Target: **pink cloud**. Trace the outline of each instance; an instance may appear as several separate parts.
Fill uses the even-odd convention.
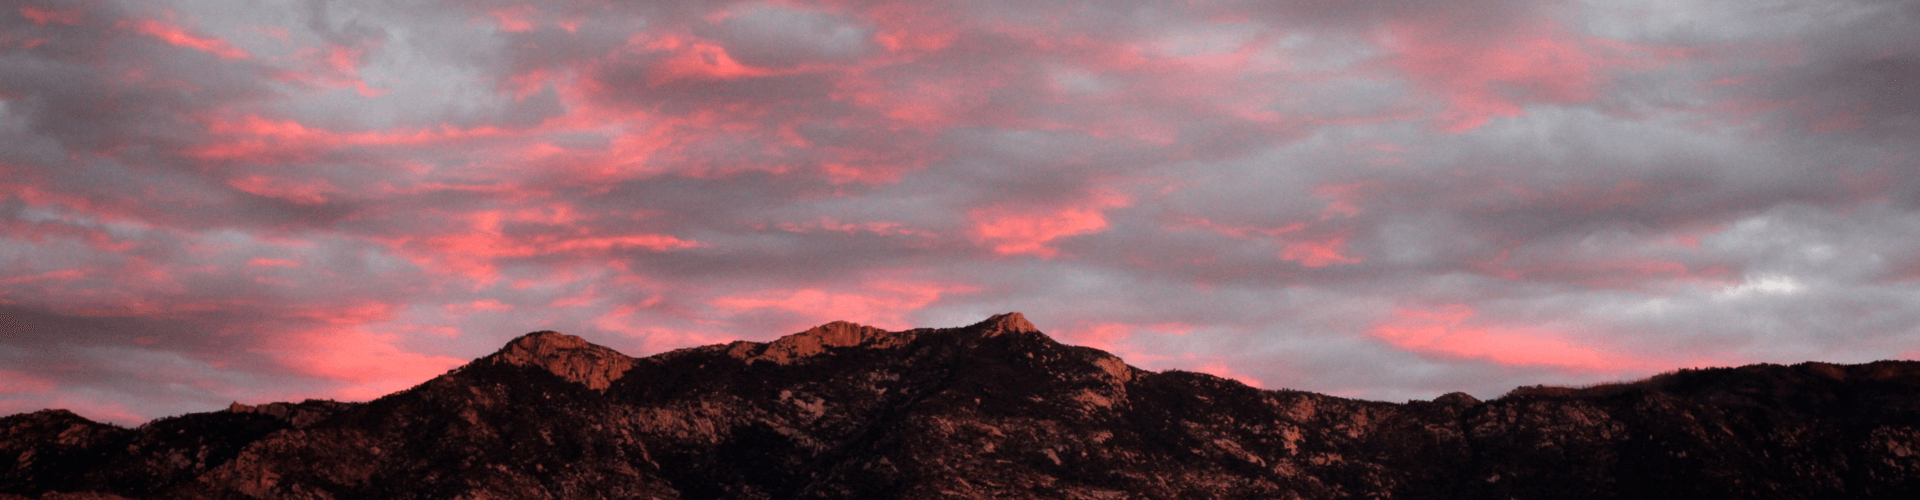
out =
[[[451,357],[420,354],[405,350],[394,344],[405,337],[399,333],[417,329],[396,321],[406,305],[373,301],[362,301],[348,304],[312,304],[290,312],[288,317],[312,326],[280,327],[265,338],[261,351],[271,356],[293,372],[334,382],[337,386],[331,397],[353,400],[369,399],[415,385],[465,362]]]
[[[1592,99],[1605,61],[1596,54],[1593,46],[1555,21],[1516,19],[1506,32],[1465,35],[1443,26],[1402,23],[1394,25],[1385,44],[1395,52],[1394,63],[1413,80],[1444,100],[1445,107],[1436,118],[1441,129],[1451,132],[1462,132],[1478,128],[1492,118],[1520,116],[1523,106],[1534,103],[1568,104]]]
[[[463,364],[464,360],[443,356],[425,355],[407,351],[393,345],[401,336],[388,333],[379,333],[350,314],[342,318],[340,326],[292,332],[275,340],[282,345],[273,352],[296,373],[331,380],[341,385],[334,390],[333,397],[350,400],[366,400],[410,387]]]
[[[1347,184],[1333,184],[1317,186],[1312,191],[1316,196],[1330,200],[1323,209],[1319,219],[1325,220],[1340,217],[1350,217],[1360,214],[1361,211],[1357,204],[1361,198],[1358,191],[1366,187],[1368,183],[1351,183]]]
[[[784,223],[777,226],[781,230],[790,232],[803,233],[822,231],[846,233],[869,233],[884,236],[901,236],[938,237],[935,233],[910,227],[898,222],[880,221],[861,223],[854,223],[842,222],[830,217],[823,217],[813,222],[803,223]]]
[[[1477,313],[1472,306],[1461,304],[1426,310],[1398,309],[1392,318],[1373,327],[1370,332],[1372,336],[1402,349],[1448,359],[1481,361],[1510,366],[1546,366],[1581,372],[1616,373],[1626,371],[1656,369],[1666,366],[1648,358],[1616,353],[1597,347],[1578,345],[1551,332],[1540,329],[1492,325],[1484,326],[1473,320]]]
[[[881,28],[874,35],[874,39],[884,48],[894,54],[908,55],[939,51],[952,45],[959,36],[959,32],[947,18],[925,4],[901,1],[884,3],[868,8],[865,15]]]
[[[1203,373],[1238,381],[1253,387],[1266,387],[1262,380],[1236,368],[1234,360],[1221,356],[1190,352],[1169,352],[1159,349],[1146,349],[1139,346],[1144,339],[1156,336],[1185,336],[1195,331],[1199,326],[1182,322],[1162,322],[1142,323],[1093,321],[1050,332],[1056,339],[1068,344],[1094,347],[1118,356],[1131,365],[1153,370],[1179,369]]]
[[[821,168],[831,182],[838,184],[858,183],[874,185],[898,182],[901,176],[910,171],[917,170],[926,160],[909,160],[897,162],[877,161],[861,158],[859,153],[837,155],[839,161],[821,162]],[[840,150],[833,153],[842,153]]]
[[[251,57],[249,53],[234,46],[222,38],[199,36],[188,32],[185,28],[164,21],[148,19],[132,24],[132,28],[138,33],[150,36],[173,45],[207,52],[225,59],[243,59]]]
[[[62,270],[50,271],[41,273],[10,276],[0,280],[0,284],[17,285],[47,281],[68,282],[80,280],[88,276],[87,272],[77,269],[60,269]]]
[[[1059,250],[1050,244],[1059,238],[1100,233],[1108,227],[1105,210],[1129,206],[1133,203],[1128,197],[1114,192],[1101,192],[1086,200],[1071,205],[1052,207],[1026,207],[992,206],[970,211],[969,215],[973,225],[971,233],[976,243],[991,247],[995,253],[1008,256],[1029,255],[1045,258],[1054,258]]]
[[[402,305],[371,301],[360,301],[348,305],[326,304],[317,304],[289,312],[290,317],[320,322],[325,324],[341,326],[350,326],[391,321],[399,311],[407,306]]]
[[[327,52],[325,61],[332,70],[345,75],[357,75],[367,50],[363,47],[332,46]]]
[[[579,293],[554,299],[546,306],[551,308],[576,307],[588,306],[602,301],[603,298],[596,288],[591,286]]]
[[[466,303],[445,305],[444,308],[451,311],[460,312],[499,311],[512,310],[514,306],[492,299],[486,299]]]
[[[122,404],[58,392],[64,387],[57,380],[38,376],[33,373],[14,370],[0,369],[0,414],[26,413],[49,408],[67,409],[92,420],[115,422],[124,425],[135,424],[146,421],[146,417],[137,414]]]
[[[262,258],[253,258],[248,263],[249,266],[260,267],[282,267],[293,268],[302,267],[302,264],[297,261],[284,259]]]
[[[884,80],[856,78],[841,81],[840,86],[856,104],[879,112],[885,117],[903,126],[923,130],[937,130],[954,124],[962,119],[962,115],[987,102],[985,92],[1003,84],[989,80],[977,82],[951,79],[925,78]]]
[[[4,188],[7,193],[33,206],[46,208],[59,207],[106,220],[118,221],[129,220],[128,214],[113,211],[111,205],[95,203],[93,198],[39,184],[42,179],[17,178],[13,179],[0,180],[0,188]],[[17,171],[24,177],[31,171],[25,168],[14,169],[4,163],[0,163],[0,170],[12,174]]]
[[[1334,265],[1361,263],[1365,260],[1342,253],[1349,237],[1343,234],[1334,234],[1316,238],[1301,233],[1310,227],[1306,222],[1299,222],[1272,228],[1254,226],[1224,225],[1205,218],[1186,217],[1170,227],[1190,227],[1202,229],[1241,239],[1270,239],[1282,248],[1276,255],[1282,260],[1295,262],[1305,267],[1316,268]]]
[[[0,398],[18,394],[42,394],[50,392],[59,385],[53,380],[35,376],[30,373],[4,369],[0,369]]]
[[[1265,388],[1263,381],[1235,369],[1226,362],[1216,360],[1202,363],[1192,369],[1195,371],[1237,381],[1246,385],[1257,388]]]
[[[18,11],[21,15],[38,25],[46,25],[50,23],[69,25],[78,25],[84,17],[84,12],[80,10],[58,10],[44,9],[29,5],[20,7]]]
[[[637,234],[633,235],[594,237],[535,237],[529,245],[516,246],[495,255],[505,256],[529,256],[541,253],[595,252],[613,250],[640,249],[656,251],[668,251],[699,247],[700,242],[684,240],[669,235],[653,234]]]
[[[659,305],[658,299],[649,299],[636,304],[625,304],[611,308],[586,323],[592,327],[603,331],[612,332],[637,341],[640,346],[638,351],[625,351],[636,355],[689,347],[724,343],[742,339],[737,332],[727,331],[718,326],[718,322],[702,321],[687,325],[667,326],[656,320],[633,318],[642,311]],[[813,325],[788,325],[796,331]]]
[[[539,13],[533,5],[520,5],[516,6],[496,9],[487,11],[487,15],[493,17],[501,31],[518,33],[530,31],[534,28],[530,19]]]
[[[389,90],[372,88],[361,75],[359,69],[365,62],[369,51],[367,47],[357,47],[335,46],[329,49],[325,60],[335,73],[340,76],[336,84],[353,86],[358,94],[364,97],[371,98],[379,97],[387,94]],[[318,81],[326,82],[335,79],[322,77]]]
[[[1094,323],[1060,331],[1054,334],[1059,340],[1070,344],[1087,346],[1109,351],[1113,351],[1127,339],[1131,337],[1136,327],[1121,323]]]
[[[1170,224],[1168,228],[1194,228],[1206,230],[1236,238],[1252,240],[1270,240],[1281,249],[1275,254],[1280,260],[1294,262],[1304,267],[1313,268],[1362,263],[1365,259],[1346,254],[1344,249],[1350,236],[1336,232],[1324,235],[1325,230],[1307,231],[1311,226],[1304,222],[1298,222],[1278,227],[1265,227],[1221,224],[1205,218],[1185,217],[1178,223]],[[1322,236],[1312,236],[1314,232],[1324,233]]]
[[[314,150],[336,146],[339,140],[332,134],[308,128],[295,121],[272,121],[253,114],[237,120],[214,119],[208,122],[208,132],[218,135],[191,153],[203,159],[227,159],[248,160],[260,163],[274,163],[284,160],[311,158]]]
[[[1184,335],[1196,329],[1194,325],[1177,322],[1163,322],[1140,324],[1120,322],[1097,321],[1077,325],[1073,327],[1059,330],[1053,334],[1060,340],[1069,344],[1090,346],[1128,357],[1141,354],[1128,342],[1138,334],[1144,332],[1159,334]]]
[[[323,179],[296,180],[280,178],[263,175],[249,175],[227,180],[228,185],[245,192],[261,196],[280,199],[299,204],[320,204],[328,201],[327,195],[334,193],[338,189]]]
[[[573,255],[577,257],[597,257],[616,251],[640,250],[662,252],[699,247],[702,243],[663,234],[645,233],[615,234],[594,234],[583,229],[557,234],[541,234],[523,237],[504,234],[502,228],[505,222],[530,222],[550,224],[564,224],[572,222],[566,212],[533,209],[513,211],[488,210],[453,216],[467,222],[467,227],[421,238],[403,237],[386,239],[386,243],[399,249],[417,263],[429,267],[457,273],[485,282],[491,282],[497,278],[495,259],[555,255]]]
[[[657,79],[663,81],[686,79],[699,81],[706,80],[728,80],[771,75],[771,71],[747,66],[738,62],[720,45],[668,35],[648,44],[645,48],[670,52],[667,59],[659,63],[654,71]]]
[[[294,54],[274,57],[274,62],[284,62],[282,70],[272,73],[273,78],[279,81],[325,88],[353,87],[361,97],[373,98],[386,95],[390,90],[371,87],[360,74],[360,68],[366,64],[377,43],[366,42],[358,45],[331,45],[324,47],[303,47]]]
[[[1192,227],[1206,230],[1238,238],[1257,238],[1261,236],[1272,237],[1299,231],[1307,227],[1306,223],[1294,223],[1279,227],[1271,228],[1254,226],[1232,225],[1224,225],[1209,219],[1197,217],[1182,217],[1179,223],[1171,225],[1170,227]]]
[[[138,242],[116,234],[100,226],[99,221],[122,222],[105,217],[96,217],[83,213],[60,213],[66,210],[48,210],[61,215],[57,223],[26,223],[14,220],[0,220],[0,229],[13,237],[41,243],[57,241],[71,241],[83,243],[95,251],[113,253],[126,251],[135,247]]]
[[[1283,260],[1297,262],[1304,267],[1315,268],[1341,264],[1353,264],[1363,262],[1360,258],[1343,255],[1340,251],[1347,241],[1347,236],[1332,236],[1321,239],[1286,243],[1278,255]]]
[[[481,139],[505,139],[517,135],[489,125],[462,129],[444,125],[417,128],[341,133],[321,128],[309,127],[296,120],[275,120],[248,113],[238,118],[214,117],[206,120],[208,131],[215,135],[190,154],[205,159],[243,160],[264,164],[280,163],[292,160],[310,160],[321,152],[351,147],[376,146],[426,146],[452,144]]]

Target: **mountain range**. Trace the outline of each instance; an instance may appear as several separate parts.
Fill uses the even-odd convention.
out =
[[[1525,386],[1487,402],[1462,393],[1403,403],[1356,400],[1298,391],[1260,389],[1198,372],[1141,370],[1099,350],[1056,343],[1015,312],[964,327],[891,331],[837,321],[764,343],[740,341],[635,358],[556,331],[527,333],[487,356],[407,390],[362,403],[320,401],[250,405],[157,419],[132,429],[96,422],[61,409],[0,417],[0,499],[958,499],[1015,498],[1080,499],[1521,499],[1920,498],[1920,362],[1885,361],[1856,365],[1813,363],[1682,370],[1634,382],[1575,388]]]

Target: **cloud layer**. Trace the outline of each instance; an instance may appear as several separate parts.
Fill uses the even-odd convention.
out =
[[[1395,401],[1463,390],[1488,398],[1522,383],[1598,383],[1693,366],[1814,360],[1849,362],[1920,356],[1920,38],[1920,2],[1859,0],[1733,2],[1456,0],[1233,2],[936,1],[720,2],[255,0],[24,0],[0,15],[0,370],[0,414],[60,406],[123,424],[238,402],[324,397],[359,400],[414,385],[531,330],[560,329],[636,355],[737,339],[763,340],[836,319],[889,328],[960,325],[1016,309],[1062,341],[1105,348],[1145,368],[1203,370],[1262,386]]]

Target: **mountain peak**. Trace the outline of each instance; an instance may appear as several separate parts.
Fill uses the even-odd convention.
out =
[[[751,344],[742,343],[735,346],[733,354],[744,359],[763,360],[784,364],[825,352],[828,348],[870,345],[878,347],[890,347],[905,344],[913,335],[902,332],[891,332],[877,328],[844,321],[833,321],[801,332],[785,336],[765,345],[763,349],[754,349]]]
[[[634,359],[612,349],[590,343],[579,337],[552,331],[538,331],[523,335],[511,341],[499,351],[483,359],[495,363],[542,368],[558,376],[596,390],[604,390],[621,377],[632,366]]]
[[[1040,331],[1019,312],[1010,312],[995,315],[971,327],[984,328],[989,334],[1012,333],[1036,333]]]
[[[545,344],[563,345],[569,347],[578,347],[591,344],[580,337],[549,330],[543,330],[524,334],[509,341],[509,345],[518,344],[526,345]]]
[[[844,321],[835,321],[814,327],[787,338],[806,337],[818,338],[823,345],[834,346],[856,346],[871,340],[888,336],[890,332],[881,329]]]

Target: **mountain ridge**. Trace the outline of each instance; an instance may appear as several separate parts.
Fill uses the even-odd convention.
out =
[[[316,401],[229,406],[228,410],[168,417],[126,430],[57,409],[0,417],[0,499],[43,498],[1022,498],[1910,498],[1920,487],[1920,363],[1758,365],[1673,372],[1634,382],[1579,388],[1522,387],[1487,402],[1459,393],[1404,404],[1356,400],[1290,390],[1266,391],[1202,373],[1140,370],[1101,350],[1056,343],[1016,312],[966,326],[890,331],[837,321],[769,341],[716,344],[634,358],[570,335],[545,330],[516,337],[496,352],[412,388],[363,403]]]

